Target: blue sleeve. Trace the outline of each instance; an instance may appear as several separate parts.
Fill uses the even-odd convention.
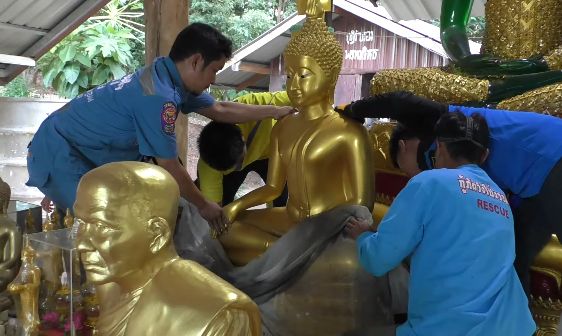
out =
[[[188,97],[185,103],[181,107],[182,113],[186,114],[192,112],[196,112],[200,109],[210,107],[215,103],[215,99],[211,95],[206,92],[204,92],[198,96],[188,93]]]
[[[146,156],[151,156],[168,159],[177,158],[177,153],[175,131],[175,124],[177,116],[177,107],[173,102],[160,97],[150,96],[137,103],[133,113],[133,117],[140,153]]]
[[[412,253],[423,237],[423,226],[426,220],[429,204],[425,202],[428,198],[428,193],[424,190],[422,181],[411,180],[395,199],[387,213],[384,217],[375,233],[367,232],[358,237],[357,244],[359,259],[362,266],[369,272],[377,276],[381,276],[394,268],[405,258]]]

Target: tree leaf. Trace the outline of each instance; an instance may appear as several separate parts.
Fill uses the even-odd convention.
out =
[[[79,87],[84,88],[88,88],[88,76],[86,72],[80,72],[80,73],[77,79],[76,84],[78,84]]]
[[[54,67],[50,67],[48,71],[46,71],[48,72],[43,74],[43,83],[45,86],[46,87],[51,87],[53,83],[53,81],[55,77],[58,73]]]
[[[109,63],[109,67],[114,79],[118,79],[126,75],[126,71],[118,64],[114,62]]]
[[[60,60],[64,63],[68,62],[72,60],[76,54],[76,47],[70,44],[65,46],[64,46],[60,52],[59,51],[59,56]]]
[[[79,75],[80,71],[80,67],[79,65],[75,63],[71,63],[63,68],[63,72],[68,83],[73,84],[75,83]]]
[[[78,52],[75,57],[77,61],[84,65],[84,66],[88,68],[91,67],[91,59],[86,55],[84,53]]]
[[[106,65],[100,65],[94,71],[91,84],[95,86],[105,83],[108,81],[109,69]]]

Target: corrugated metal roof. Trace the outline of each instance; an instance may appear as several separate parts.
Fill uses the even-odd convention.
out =
[[[438,19],[440,16],[442,0],[380,0],[380,2],[388,11],[393,19],[398,21],[401,20],[408,20],[419,19],[423,20]],[[484,8],[485,0],[475,0],[473,6],[471,16],[484,16]]]
[[[222,87],[236,87],[254,76],[252,72],[237,71],[235,66],[241,62],[251,62],[259,64],[269,64],[273,59],[281,54],[289,42],[291,27],[302,22],[306,16],[294,14],[254,40],[235,52],[232,58],[217,75],[215,86]],[[396,22],[383,7],[375,7],[371,2],[356,0],[333,0],[334,6],[361,18],[415,43],[432,52],[443,57],[448,57],[441,44],[439,34],[439,28],[428,23],[418,20]],[[247,88],[251,89],[267,90],[269,81],[267,76]],[[481,45],[477,43],[470,42],[471,51],[478,52]]]
[[[13,58],[6,57],[6,55],[26,57],[30,60],[36,60],[93,14],[106,4],[110,0],[0,0],[0,84],[8,82],[24,70],[25,66],[7,62]],[[26,60],[21,58],[19,63],[17,59],[13,62],[22,64]]]

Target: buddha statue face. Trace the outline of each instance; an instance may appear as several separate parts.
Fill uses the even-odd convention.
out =
[[[178,205],[179,190],[175,181],[169,174],[159,167],[138,162],[110,163],[93,170],[84,176],[79,184],[74,209],[76,220],[79,225],[77,240],[77,246],[89,281],[97,285],[105,283],[126,281],[128,277],[142,271],[143,267],[158,255],[165,247],[169,247]]]
[[[324,72],[313,58],[308,56],[287,55],[286,59],[287,85],[287,93],[292,105],[298,108],[312,105],[330,98],[330,93],[333,92],[332,81]]]
[[[301,108],[322,102],[333,103],[334,91],[343,60],[343,51],[339,43],[328,29],[323,19],[314,19],[308,18],[301,30],[294,33],[284,53],[287,77],[287,92],[293,106]]]

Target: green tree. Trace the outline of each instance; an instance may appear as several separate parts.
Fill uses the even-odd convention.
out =
[[[43,76],[43,82],[46,87],[53,87],[60,95],[71,98],[93,87],[121,77],[128,73],[133,71],[142,64],[141,54],[134,57],[133,49],[144,49],[143,25],[139,21],[142,17],[142,2],[138,0],[113,0],[96,16],[92,17],[58,44],[38,61],[38,66]]]
[[[203,22],[214,26],[227,36],[232,39],[234,48],[238,49],[274,26],[274,25],[295,12],[295,0],[247,0],[243,1],[227,0],[220,1],[197,0],[193,0],[189,11],[190,17],[190,22]]]
[[[0,96],[7,97],[30,97],[31,93],[29,89],[25,80],[22,75],[19,75],[8,84],[0,88]]]

